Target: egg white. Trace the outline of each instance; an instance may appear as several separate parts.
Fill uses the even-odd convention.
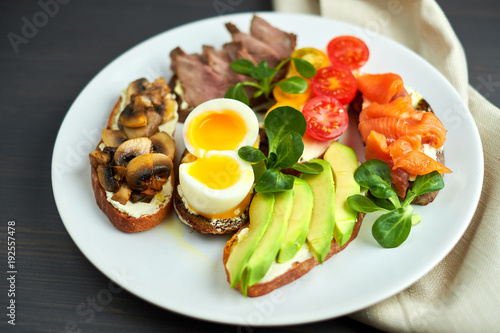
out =
[[[213,150],[206,153],[206,158],[216,155],[221,155],[229,157],[235,160],[238,164],[240,168],[240,174],[238,180],[232,185],[223,189],[212,189],[189,174],[190,167],[194,165],[196,161],[189,163],[182,163],[179,168],[179,183],[184,197],[192,208],[201,214],[218,214],[226,212],[240,204],[249,193],[252,188],[254,180],[254,174],[250,163],[243,161],[235,151],[215,151]]]
[[[201,114],[207,112],[229,110],[237,113],[245,123],[246,129],[246,133],[243,139],[235,149],[235,151],[244,146],[252,146],[256,141],[259,134],[259,123],[255,112],[247,105],[237,100],[225,98],[220,98],[207,101],[199,105],[193,110],[189,114],[184,123],[183,130],[183,137],[186,148],[190,153],[197,157],[203,157],[207,152],[207,150],[193,145],[188,138],[188,130],[192,120]]]

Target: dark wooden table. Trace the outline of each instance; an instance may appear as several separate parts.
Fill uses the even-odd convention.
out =
[[[40,14],[46,3],[57,3],[53,0],[31,1],[0,1],[0,119],[1,129],[0,157],[0,253],[2,272],[0,276],[1,312],[0,332],[61,332],[65,331],[98,332],[157,332],[164,331],[269,332],[273,331],[322,332],[331,331],[346,332],[377,331],[347,317],[339,318],[312,324],[279,328],[244,328],[205,322],[183,316],[158,308],[125,291],[115,293],[110,303],[104,306],[99,304],[91,305],[100,291],[109,287],[109,280],[84,257],[66,231],[56,208],[52,193],[50,173],[52,150],[59,127],[70,105],[85,85],[102,68],[120,54],[148,37],[187,22],[218,15],[214,1],[177,0],[121,1],[80,1],[58,0],[59,6],[45,6],[49,15]],[[439,2],[449,17],[467,52],[471,84],[494,103],[500,106],[500,33],[500,12],[497,0],[465,1],[444,0]],[[16,278],[15,287],[16,315],[15,328],[7,323],[8,292],[10,285],[7,280],[7,221],[15,221],[16,255]],[[237,4],[225,8],[230,13],[272,9],[269,1],[236,1],[222,0],[218,3]],[[24,28],[25,21],[40,25],[34,29]]]

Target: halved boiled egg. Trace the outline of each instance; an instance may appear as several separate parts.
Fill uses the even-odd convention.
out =
[[[211,150],[205,154],[205,156],[190,163],[182,163],[179,168],[179,180],[180,188],[184,197],[191,208],[197,213],[205,216],[209,218],[233,218],[241,215],[248,205],[251,197],[250,192],[252,188],[254,180],[254,174],[250,163],[243,161],[235,151],[219,151]]]
[[[222,151],[227,150],[236,151],[243,146],[251,146],[255,144],[259,133],[259,125],[258,120],[253,110],[245,104],[234,99],[221,98],[210,100],[201,104],[194,109],[185,120],[183,130],[183,137],[186,148],[192,154],[199,158],[204,156],[207,152],[213,150]]]

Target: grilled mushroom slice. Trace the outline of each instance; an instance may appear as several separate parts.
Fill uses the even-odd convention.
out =
[[[112,157],[110,153],[103,151],[98,150],[94,151],[89,154],[90,164],[93,166],[101,165],[105,165],[109,163],[110,162]]]
[[[161,153],[166,155],[172,160],[174,159],[175,151],[175,143],[172,137],[168,133],[160,131],[150,137],[150,139],[153,145],[152,147],[154,152]]]
[[[138,110],[135,109],[134,103],[129,103],[124,109],[121,113],[119,117],[119,121],[123,126],[130,127],[139,127],[143,126],[147,124],[147,118],[145,110],[146,109]]]
[[[151,101],[157,113],[161,115],[163,119],[161,123],[164,123],[174,118],[177,110],[177,103],[174,92],[173,94],[170,88],[164,79],[165,78],[159,78],[150,84],[148,84],[142,94],[148,97]]]
[[[126,94],[127,94],[127,100],[128,102],[132,102],[135,98],[138,95],[142,92],[143,92],[145,88],[148,84],[148,80],[144,78],[139,78],[141,79],[136,80],[129,84]]]
[[[122,143],[127,140],[127,138],[125,134],[122,130],[117,130],[106,129],[102,130],[102,139],[104,144],[108,147],[117,147]]]
[[[141,137],[128,140],[122,143],[116,150],[114,157],[115,164],[119,166],[125,166],[127,162],[135,157],[143,154],[147,154],[151,152],[152,144],[151,140],[145,137]]]
[[[111,199],[118,202],[123,205],[124,205],[129,201],[132,191],[128,185],[127,182],[122,182],[117,192],[115,192]]]
[[[107,191],[116,192],[120,187],[120,181],[115,178],[115,174],[114,170],[112,166],[100,165],[98,165],[97,168],[99,182],[102,187]]]
[[[140,202],[149,203],[153,199],[154,195],[149,195],[145,193],[142,192],[132,191],[131,195],[129,200],[133,203]]]
[[[127,171],[126,167],[122,166],[112,166],[113,171],[114,175],[113,176],[117,181],[121,181],[126,175],[126,171]]]
[[[114,164],[114,155],[116,151],[117,147],[109,147],[107,146],[102,149],[102,150],[105,154],[106,153],[110,154],[111,158],[111,161],[109,163],[110,165]]]
[[[162,119],[161,115],[160,115],[155,111],[151,111],[149,110],[146,112],[147,116],[147,123],[145,126],[133,128],[129,127],[123,127],[124,132],[129,139],[141,137],[148,137],[152,135],[158,131],[158,128],[161,123]]]
[[[157,107],[163,102],[163,96],[164,96],[171,91],[167,84],[163,78],[159,78],[147,86],[144,92],[144,94],[148,96],[151,100],[156,108]]]
[[[127,167],[126,180],[131,189],[138,191],[143,191],[147,194],[151,194],[151,190],[156,191],[160,191],[170,175],[173,167],[173,162],[168,156],[158,153],[151,153],[138,156],[131,160]]]

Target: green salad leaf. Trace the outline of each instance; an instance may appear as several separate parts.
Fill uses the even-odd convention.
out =
[[[372,234],[375,239],[382,247],[389,248],[397,247],[403,243],[408,238],[412,225],[412,220],[413,206],[405,206],[384,214],[377,218],[372,227]]]
[[[267,115],[264,121],[264,126],[269,143],[269,152],[275,152],[281,138],[288,132],[297,132],[302,137],[305,133],[307,127],[307,123],[304,116],[301,112],[290,106],[282,106],[275,109]]]
[[[396,191],[392,188],[390,172],[390,168],[388,164],[382,161],[374,159],[367,161],[357,168],[354,174],[354,178],[359,185],[367,189],[370,193],[370,197],[364,196],[359,194],[348,197],[347,201],[350,207],[358,212],[369,213],[379,211],[386,212],[378,217],[372,227],[372,234],[375,239],[382,247],[391,248],[401,245],[407,238],[410,232],[412,226],[418,224],[422,220],[421,216],[417,214],[413,214],[413,208],[410,204],[414,198],[422,194],[441,190],[445,186],[441,175],[436,171],[423,175],[417,176],[412,187],[408,192],[406,198],[401,203]]]
[[[238,73],[245,75],[250,76],[255,66],[252,61],[251,61],[247,59],[238,59],[238,60],[231,62],[230,66],[232,70]]]
[[[312,174],[318,174],[322,172],[323,168],[320,164],[312,162],[306,162],[304,163],[296,163],[291,167],[295,170],[303,173]]]
[[[238,152],[239,157],[248,162],[252,163],[256,163],[262,161],[266,159],[266,157],[263,152],[256,148],[249,146],[244,146],[239,149]]]
[[[359,212],[368,213],[379,211],[385,211],[387,212],[392,211],[381,207],[374,203],[374,202],[364,195],[359,194],[355,194],[347,198],[347,201],[350,207]]]
[[[225,95],[225,98],[229,98],[237,100],[249,105],[249,99],[245,92],[243,88],[243,83],[240,82],[233,86],[229,88]]]
[[[310,162],[301,164],[297,163],[302,155],[304,147],[302,136],[304,135],[307,124],[304,115],[293,107],[283,106],[275,109],[266,116],[264,126],[269,143],[269,152],[267,157],[259,150],[253,147],[247,146],[241,147],[238,151],[238,155],[244,160],[252,164],[255,176],[256,192],[278,192],[288,190],[293,188],[294,176],[282,172],[283,169],[293,168],[298,171],[305,173],[317,174],[323,171],[323,167],[318,163]]]
[[[307,89],[307,82],[303,79],[299,77],[295,76],[293,76],[282,81],[278,82],[278,84],[282,91],[292,94],[299,94],[305,92]]]
[[[294,181],[294,176],[282,173],[278,170],[273,168],[265,171],[262,175],[258,184],[256,185],[255,190],[258,192],[278,192],[292,189]]]
[[[231,69],[237,73],[250,77],[253,81],[246,81],[240,82],[229,88],[225,95],[226,98],[230,98],[238,100],[248,105],[249,103],[249,98],[244,89],[244,86],[251,86],[256,88],[253,97],[257,97],[264,95],[266,99],[270,100],[272,91],[277,84],[284,92],[292,94],[299,94],[305,92],[307,88],[307,81],[303,78],[312,78],[316,73],[316,69],[312,64],[305,60],[297,58],[287,58],[278,64],[276,68],[270,68],[265,60],[261,61],[256,67],[254,63],[246,59],[240,59],[233,61],[230,65]],[[275,75],[279,72],[282,67],[292,60],[296,70],[303,77],[295,76],[290,77],[278,82],[274,82]]]
[[[444,183],[441,175],[436,170],[430,173],[422,176],[418,176],[414,181],[412,189],[409,190],[407,195],[403,203],[404,204],[411,202],[414,198],[422,194],[437,191],[444,187]]]

